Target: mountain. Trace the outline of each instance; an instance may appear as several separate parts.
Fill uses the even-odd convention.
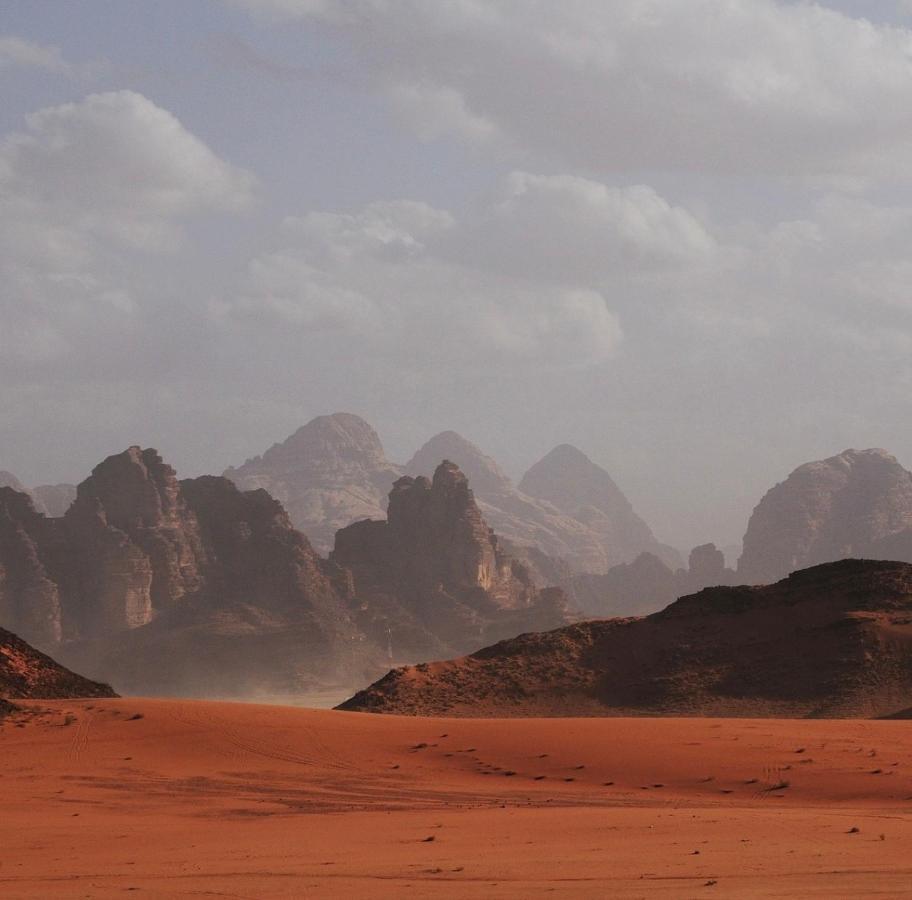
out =
[[[652,552],[672,566],[680,565],[680,558],[675,549],[659,544],[649,527],[635,512],[631,504],[605,470],[591,461],[583,452],[568,444],[562,444],[555,448],[526,472],[518,486],[520,491],[531,497],[548,502],[563,513],[584,524],[596,533],[609,554],[609,560],[616,563],[630,561],[643,552]]]
[[[377,643],[388,643],[401,655],[424,658],[443,652],[456,652],[532,628],[549,628],[566,621],[563,594],[557,590],[537,590],[528,571],[505,552],[484,519],[465,474],[454,464],[445,460],[435,468],[433,479],[405,476],[397,480],[389,496],[387,521],[360,521],[338,531],[331,561],[351,574],[358,625]]]
[[[263,491],[241,492],[229,479],[208,477],[180,482],[155,450],[132,447],[103,461],[79,487],[76,500],[60,520],[38,514],[27,495],[0,488],[0,624],[13,628],[67,664],[133,692],[226,694],[252,690],[290,692],[326,679],[352,681],[376,669],[371,654],[379,656],[351,622],[346,602],[305,537],[293,528],[280,504]]]
[[[725,567],[725,555],[710,543],[693,548],[690,554],[688,568],[673,570],[654,554],[647,552],[641,553],[633,562],[616,565],[603,574],[580,574],[572,577],[566,589],[576,607],[586,615],[599,617],[640,616],[655,612],[665,607],[676,598],[708,587],[737,584],[737,573]]]
[[[397,669],[341,706],[346,709],[403,714],[493,716],[568,715],[657,715],[809,717],[886,716],[908,710],[912,687],[912,564],[852,559],[802,570],[771,586],[710,588],[678,600],[663,611],[644,618],[587,621],[543,634],[525,634],[455,660]]]
[[[515,486],[493,459],[455,432],[447,431],[437,435],[427,442],[406,465],[405,471],[413,476],[430,474],[442,458],[452,460],[464,471],[473,487],[482,514],[497,533],[515,545],[531,546],[550,556],[566,560],[575,572],[603,572],[613,565],[634,558],[639,550],[662,551],[661,547],[615,486],[612,498],[629,510],[629,516],[615,525],[608,512],[575,504],[567,504],[573,509],[560,509],[548,496],[536,497]],[[639,523],[636,533],[629,537],[618,537],[633,520]],[[560,454],[539,472],[560,467]],[[595,470],[613,485],[607,474],[590,463],[589,475]],[[535,476],[528,481],[534,487],[540,486],[543,480]],[[568,473],[566,482],[573,482],[573,473]],[[579,490],[584,493],[586,487],[580,483]],[[606,509],[614,508],[605,500]]]
[[[358,416],[344,412],[313,419],[280,444],[275,444],[261,456],[248,460],[241,466],[227,469],[224,474],[243,490],[264,489],[286,508],[294,526],[306,534],[318,552],[327,553],[332,547],[336,531],[359,519],[382,518],[385,514],[386,495],[401,472],[387,460],[378,435],[370,425]]]
[[[91,681],[65,668],[12,633],[0,628],[0,699],[1,708],[5,699],[52,699],[117,697],[108,685]]]
[[[873,556],[880,557],[885,553],[886,540],[912,528],[912,474],[903,468],[891,454],[878,448],[860,451],[851,449],[831,458],[802,465],[763,497],[750,518],[738,567],[739,577],[746,582],[759,583],[776,580],[794,570],[847,557]]]
[[[105,459],[78,488],[76,499],[60,519],[38,513],[29,495],[0,487],[0,622],[70,666],[128,692],[220,696],[256,693],[286,694],[325,686],[366,682],[381,673],[382,648],[394,647],[397,658],[409,661],[471,650],[530,628],[552,628],[566,621],[562,592],[537,589],[526,569],[506,553],[484,521],[464,475],[450,463],[440,464],[433,480],[400,478],[391,491],[389,519],[359,521],[338,532],[331,561],[320,557],[291,522],[282,505],[264,490],[242,491],[228,478],[209,476],[181,481],[155,450],[133,447]]]
[[[19,492],[25,493],[27,490],[13,474],[5,470],[0,470],[0,488],[7,487]]]
[[[68,484],[42,485],[29,490],[11,473],[7,471],[0,471],[0,488],[8,487],[18,492],[27,494],[31,497],[36,510],[46,515],[57,517],[61,517],[76,497],[76,486]]]
[[[36,501],[36,507],[43,510],[49,517],[62,517],[76,498],[78,488],[74,485],[65,483],[51,485],[40,485],[33,488],[31,492]]]

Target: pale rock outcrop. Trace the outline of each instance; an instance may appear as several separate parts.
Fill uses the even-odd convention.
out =
[[[312,419],[286,440],[240,466],[227,469],[224,474],[243,490],[265,489],[285,507],[294,526],[306,534],[319,553],[326,553],[332,548],[336,531],[359,519],[378,518],[385,516],[387,494],[401,471],[386,459],[379,437],[367,422],[353,414],[337,413]]]

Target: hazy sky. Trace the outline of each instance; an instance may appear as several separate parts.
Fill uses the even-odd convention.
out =
[[[183,475],[219,471],[265,449],[317,414],[341,410],[362,414],[377,427],[392,459],[405,460],[431,433],[453,427],[517,474],[559,442],[571,441],[608,469],[660,537],[681,546],[739,540],[753,504],[798,464],[852,447],[884,446],[912,464],[912,0],[820,4],[758,0],[80,0],[0,0],[0,465],[27,483],[81,479],[98,460],[133,443],[158,447]]]

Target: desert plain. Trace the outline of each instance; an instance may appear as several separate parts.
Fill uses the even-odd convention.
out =
[[[179,700],[26,701],[0,725],[0,896],[11,898],[206,897],[251,898],[816,897],[900,897],[912,895],[912,730],[908,721],[657,718],[493,719],[403,717],[261,705]]]

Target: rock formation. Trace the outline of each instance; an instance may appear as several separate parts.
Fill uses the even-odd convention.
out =
[[[50,517],[62,517],[76,498],[77,490],[75,485],[64,483],[52,485],[40,485],[33,488],[32,493],[36,500],[36,505],[39,509],[43,507],[43,511]]]
[[[228,479],[208,477],[180,482],[155,451],[133,447],[102,462],[79,487],[77,498],[61,519],[49,519],[36,511],[27,495],[0,488],[0,624],[13,628],[74,667],[133,692],[228,693],[246,690],[291,691],[323,679],[354,679],[375,670],[370,654],[377,652],[353,625],[345,597],[323,570],[328,566],[292,526],[280,504],[263,491],[241,492]]]
[[[680,596],[710,587],[736,584],[738,577],[734,571],[725,567],[723,554],[710,542],[694,548],[690,553],[688,569],[680,568],[674,571],[655,555],[647,552],[641,554],[633,562],[612,567],[606,574],[580,574],[571,578],[567,592],[576,607],[586,615],[599,617],[640,616],[658,611]]]
[[[889,716],[908,710],[912,687],[912,565],[885,561],[847,560],[800,571],[769,587],[716,587],[682,598],[663,611],[645,618],[587,621],[543,634],[526,634],[452,661],[397,669],[341,706],[345,709],[418,715],[663,715],[812,717]]]
[[[46,647],[55,645],[62,639],[62,619],[59,588],[54,579],[52,564],[59,543],[49,520],[35,510],[31,497],[10,487],[0,487],[0,623],[11,626],[28,641]]]
[[[473,487],[482,514],[497,533],[515,545],[533,547],[549,556],[565,560],[576,572],[603,572],[615,564],[632,559],[642,550],[665,552],[633,510],[607,474],[570,447],[577,469],[564,471],[564,452],[552,453],[528,473],[518,489],[494,461],[471,443],[454,432],[448,431],[437,435],[425,444],[406,466],[406,472],[414,476],[430,474],[442,458],[451,459],[464,471]],[[584,494],[589,486],[586,479],[595,480],[602,492],[595,498],[604,508],[572,502],[572,489]],[[549,471],[554,473],[555,482],[567,485],[565,508],[555,503],[545,487]],[[524,483],[543,491],[542,496],[533,496],[524,489]],[[622,509],[624,514],[614,519],[613,513]],[[580,468],[579,457],[589,465]],[[563,472],[564,482],[556,473]]]
[[[395,653],[416,658],[483,644],[495,635],[553,626],[565,620],[563,594],[557,590],[537,591],[527,570],[504,552],[482,516],[464,473],[453,462],[445,461],[436,467],[432,481],[422,476],[399,478],[390,493],[387,521],[361,521],[339,531],[330,561],[351,573],[358,621],[368,636],[381,643],[391,642]]]
[[[46,655],[38,651],[13,633],[0,628],[0,702],[0,708],[4,705],[1,699],[52,699],[117,697],[110,686],[89,680],[65,668]]]
[[[0,487],[0,624],[21,633],[68,665],[129,692],[183,694],[289,693],[326,684],[362,682],[379,674],[383,649],[392,642],[397,658],[411,661],[445,653],[464,652],[525,630],[553,627],[565,621],[563,596],[559,590],[537,591],[527,570],[505,553],[481,516],[464,475],[452,464],[439,465],[434,480],[400,478],[391,492],[389,520],[359,521],[340,531],[332,561],[321,559],[278,502],[264,490],[242,491],[228,478],[208,476],[180,481],[155,450],[132,447],[103,461],[79,487],[74,501],[60,519],[38,513],[29,495]]]
[[[336,531],[359,519],[382,518],[385,514],[386,495],[401,471],[386,459],[379,437],[370,425],[358,416],[343,413],[314,418],[281,444],[274,445],[261,456],[247,460],[242,466],[227,469],[224,474],[243,490],[263,488],[286,508],[294,526],[305,533],[319,553],[327,553],[332,547]]]
[[[604,547],[609,566],[633,560],[642,552],[651,552],[673,568],[682,563],[676,550],[658,542],[648,526],[635,512],[631,504],[605,470],[591,461],[583,452],[568,444],[561,444],[528,470],[519,483],[519,490],[527,495],[547,502],[595,532]]]
[[[772,582],[796,569],[848,557],[880,556],[884,552],[885,540],[912,527],[912,476],[885,450],[872,449],[862,451],[848,450],[834,457],[800,466],[783,482],[774,487],[763,497],[750,518],[738,567],[739,578],[750,583]]]

